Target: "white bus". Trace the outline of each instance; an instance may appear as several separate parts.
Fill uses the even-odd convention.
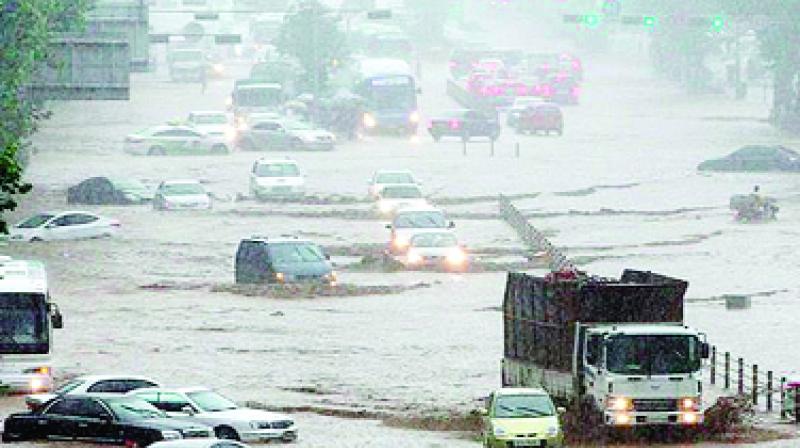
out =
[[[9,257],[0,256],[0,392],[37,393],[51,390],[53,386],[53,374],[51,364],[52,342],[52,329],[62,328],[63,320],[57,306],[50,301],[47,279],[44,264],[38,261],[14,260]]]

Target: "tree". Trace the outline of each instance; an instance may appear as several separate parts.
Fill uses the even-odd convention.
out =
[[[47,63],[48,43],[53,32],[75,31],[81,26],[85,12],[89,6],[89,0],[74,0],[67,2],[59,0],[2,0],[0,8],[0,147],[2,151],[0,158],[0,233],[7,233],[8,228],[4,213],[17,208],[17,195],[28,193],[32,187],[22,179],[22,165],[20,161],[29,144],[27,139],[36,129],[37,122],[49,116],[42,105],[28,100],[25,89],[39,64]]]
[[[299,62],[304,71],[301,84],[306,88],[310,88],[317,97],[327,84],[333,63],[342,59],[346,54],[344,34],[338,29],[336,20],[329,10],[316,0],[308,0],[303,2],[300,10],[286,18],[276,41],[276,48],[282,53],[295,57]]]

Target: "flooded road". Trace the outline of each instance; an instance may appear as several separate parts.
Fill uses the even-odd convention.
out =
[[[306,175],[309,194],[365,198],[367,178],[377,169],[411,169],[447,212],[481,214],[456,220],[456,230],[468,247],[523,249],[514,232],[495,216],[498,207],[492,199],[458,204],[458,199],[499,194],[539,194],[514,202],[590,273],[618,276],[625,266],[660,272],[690,280],[689,298],[706,299],[728,294],[758,294],[751,310],[726,311],[720,301],[690,302],[686,309],[687,323],[707,333],[712,343],[778,372],[800,369],[800,355],[788,342],[798,336],[793,317],[800,309],[800,277],[800,177],[786,175],[698,174],[696,164],[751,143],[798,144],[795,139],[778,134],[762,120],[769,108],[757,97],[739,103],[721,96],[690,97],[649,73],[646,54],[627,49],[625,53],[586,57],[587,76],[581,106],[564,108],[566,126],[563,138],[520,136],[505,128],[492,157],[487,142],[471,142],[463,156],[460,141],[434,142],[421,131],[417,141],[377,136],[341,145],[331,153],[237,153],[216,157],[134,157],[120,151],[124,134],[198,110],[222,109],[233,80],[213,81],[203,95],[199,85],[167,83],[165,72],[134,74],[131,101],[53,104],[54,115],[33,139],[39,151],[25,175],[35,186],[11,221],[39,210],[64,210],[65,187],[94,175],[133,177],[152,184],[171,178],[200,178],[217,199],[211,212],[162,213],[147,207],[81,207],[122,221],[121,235],[115,239],[10,245],[3,250],[13,257],[42,259],[47,263],[53,295],[65,315],[65,328],[55,335],[54,367],[60,377],[89,373],[139,372],[170,385],[206,385],[237,399],[279,408],[303,406],[401,414],[424,414],[477,408],[480,398],[499,386],[503,339],[500,307],[505,281],[504,272],[467,274],[342,272],[341,282],[358,285],[426,285],[391,295],[278,299],[221,292],[233,283],[233,258],[239,239],[256,234],[301,234],[325,246],[385,243],[389,235],[383,221],[365,217],[369,202],[342,205],[262,204],[235,198],[247,192],[247,172],[256,157],[293,157]],[[478,445],[460,436],[391,428],[373,420],[344,419],[299,413],[300,446],[453,447]],[[749,192],[756,183],[781,203],[778,222],[760,225],[735,224],[727,205],[731,194]],[[444,94],[444,62],[426,61],[421,102],[426,116],[454,106]],[[2,414],[21,409],[19,399],[0,399]],[[787,441],[762,446],[794,446]]]

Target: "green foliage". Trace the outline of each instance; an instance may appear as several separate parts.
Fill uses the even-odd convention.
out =
[[[27,139],[35,130],[37,122],[48,116],[42,107],[26,98],[25,89],[38,65],[46,61],[48,53],[48,43],[51,32],[74,31],[82,25],[83,14],[89,7],[89,0],[0,0],[0,147],[2,151],[0,158],[0,233],[8,233],[4,213],[15,209],[17,205],[15,195],[29,193],[31,186],[23,181],[21,162],[28,148]]]
[[[334,61],[340,61],[346,55],[344,34],[338,29],[336,20],[329,10],[322,5],[316,0],[307,0],[298,12],[286,18],[276,42],[277,49],[282,53],[295,57],[299,62],[305,73],[303,80],[304,87],[309,88],[317,94],[324,89],[327,83]]]

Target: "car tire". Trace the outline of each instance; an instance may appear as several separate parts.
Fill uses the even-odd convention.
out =
[[[148,151],[148,155],[153,156],[162,156],[166,154],[165,148],[162,146],[152,146],[154,147],[150,147]]]
[[[210,152],[213,154],[219,155],[228,154],[229,150],[227,146],[223,144],[216,144],[211,147]]]
[[[214,429],[215,435],[218,439],[233,440],[239,440],[239,435],[234,429],[227,426],[221,426]]]

